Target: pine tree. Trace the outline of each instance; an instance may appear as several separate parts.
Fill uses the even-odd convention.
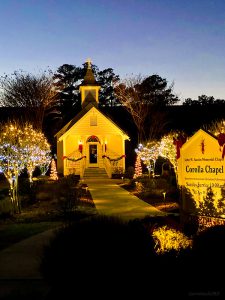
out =
[[[136,161],[135,164],[135,169],[134,178],[141,177],[142,175],[142,171],[141,160],[140,155],[137,155]]]
[[[56,164],[54,159],[52,159],[51,164],[50,174],[50,178],[53,180],[58,180],[58,177],[56,168]]]
[[[214,204],[215,200],[215,196],[211,187],[211,186],[207,188],[206,196],[204,197],[203,198],[203,202],[200,203],[199,206],[200,213],[205,216],[215,216],[216,214],[216,210]]]

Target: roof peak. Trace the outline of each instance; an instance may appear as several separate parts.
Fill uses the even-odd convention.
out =
[[[81,85],[93,85],[98,86],[98,83],[96,81],[92,68],[92,63],[90,58],[89,57],[86,61],[87,65],[87,68],[86,73],[84,77],[84,79]]]

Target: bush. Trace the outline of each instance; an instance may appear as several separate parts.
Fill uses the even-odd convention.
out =
[[[192,276],[190,277],[191,281],[190,282],[192,290],[196,290],[213,292],[217,293],[217,296],[222,296],[224,293],[224,279],[221,275],[221,270],[224,270],[225,266],[225,261],[224,257],[225,249],[225,226],[220,225],[209,228],[204,231],[199,233],[194,237],[193,242],[193,251],[191,260],[189,266]]]
[[[41,184],[37,181],[33,181],[31,184],[28,178],[20,178],[19,176],[18,189],[18,193],[21,200],[21,203],[22,207],[26,205],[27,203],[27,202],[31,204],[35,202],[38,188],[38,184],[39,185]]]
[[[134,174],[135,170],[133,166],[129,166],[126,171],[125,176],[126,178],[133,179]]]
[[[199,260],[201,256],[201,260],[206,261],[209,263],[215,264],[217,262],[222,268],[222,263],[224,269],[225,265],[225,261],[224,257],[225,249],[225,226],[223,225],[219,225],[211,227],[203,231],[198,233],[194,238],[193,243],[193,250],[195,254],[199,256]]]
[[[183,231],[185,235],[189,236],[193,236],[194,235],[198,232],[199,228],[198,216],[193,215],[190,217],[182,212],[180,215],[181,219],[180,219],[182,226],[182,231]]]
[[[67,217],[72,217],[74,211],[78,205],[79,203],[79,187],[77,186],[79,181],[77,177],[72,174],[61,178],[57,181],[52,181],[51,183],[54,187],[54,197],[57,203],[57,209],[64,217],[69,218]]]
[[[0,201],[5,199],[8,198],[9,198],[9,188],[3,188],[5,189],[1,189],[0,194]]]
[[[60,287],[60,290],[69,291],[74,290],[76,294],[82,293],[82,296],[89,292],[92,297],[95,293],[97,285],[101,284],[101,292],[105,289],[110,292],[120,292],[120,287],[125,292],[129,292],[131,288],[138,284],[139,279],[143,283],[145,279],[145,271],[149,271],[151,258],[155,257],[153,246],[153,240],[142,225],[138,222],[132,222],[128,223],[113,217],[99,216],[75,223],[60,230],[50,245],[45,249],[42,264],[42,271],[46,279],[51,282],[54,287]],[[125,285],[128,281],[128,286]]]
[[[9,199],[0,200],[0,216],[3,217],[7,217],[11,215],[13,211],[12,205],[10,199],[8,198]]]
[[[176,230],[168,227],[169,226],[165,226],[157,228],[153,231],[153,238],[155,239],[156,245],[156,250],[158,254],[160,254],[171,251],[175,250],[177,253],[181,250],[183,249],[190,248],[192,243],[191,244],[191,240],[187,238],[184,234],[179,231]]]

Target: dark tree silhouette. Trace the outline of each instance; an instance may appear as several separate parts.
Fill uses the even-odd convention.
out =
[[[97,79],[101,87],[99,98],[99,102],[100,106],[109,106],[111,107],[120,105],[120,103],[116,98],[114,94],[113,86],[113,82],[117,81],[119,80],[119,76],[115,74],[112,68],[109,68],[102,71],[99,71],[97,75]]]
[[[168,87],[168,83],[166,79],[161,77],[158,75],[154,74],[145,78],[141,83],[140,88],[141,86],[141,91],[143,98],[144,101],[148,103],[153,105],[160,106],[171,105],[176,103],[179,101],[178,97],[173,94],[172,92],[173,88],[173,83],[172,85]]]
[[[80,67],[69,64],[65,64],[59,67],[54,75],[55,85],[57,89],[59,95],[61,106],[61,111],[66,122],[74,116],[74,114],[81,110],[81,102],[80,98],[79,87],[85,75],[87,67],[87,63],[85,63]],[[112,68],[109,68],[99,72],[99,68],[95,65],[91,65],[94,74],[97,81],[101,87],[99,95],[99,106],[115,106],[119,103],[114,96],[112,82],[119,80],[119,76],[115,74]]]
[[[220,105],[225,104],[225,100],[221,99],[216,99],[212,96],[200,95],[202,96],[198,96],[198,100],[193,100],[190,98],[185,99],[185,102],[184,100],[183,105],[188,106],[197,106],[195,105],[201,106],[216,105]]]
[[[151,130],[147,132],[145,129],[146,122],[149,124],[146,127],[150,128],[156,125],[156,120],[158,120],[157,125],[157,137],[161,133],[166,124],[166,114],[161,113],[159,108],[174,104],[180,100],[172,93],[173,84],[167,88],[167,80],[162,78],[158,75],[154,75],[147,77],[143,77],[139,75],[124,80],[115,84],[115,92],[116,96],[122,104],[127,110],[131,115],[136,126],[138,131],[138,141],[142,142],[147,139],[152,139],[156,138],[155,134]],[[157,119],[157,115],[159,116]]]
[[[43,128],[44,117],[51,115],[54,118],[60,118],[60,113],[58,109],[59,103],[56,92],[54,88],[52,74],[50,70],[48,70],[38,75],[34,75],[23,71],[16,71],[10,76],[6,75],[6,76],[0,78],[1,104],[6,107],[11,107],[22,108],[21,112],[23,113],[22,119],[31,123],[35,128],[39,129]]]

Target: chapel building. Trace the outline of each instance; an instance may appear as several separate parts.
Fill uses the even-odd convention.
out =
[[[125,141],[129,139],[128,135],[116,124],[107,116],[106,116],[98,109],[100,86],[94,76],[91,66],[91,62],[87,60],[87,70],[83,81],[80,86],[82,110],[55,135],[57,139],[57,171],[65,176],[71,174],[80,175],[81,178],[88,174],[96,175],[102,173],[111,178],[112,174],[119,172],[123,173],[125,170]]]

